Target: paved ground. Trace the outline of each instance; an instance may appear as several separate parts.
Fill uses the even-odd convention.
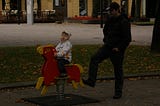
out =
[[[160,106],[160,100],[159,102],[160,94],[160,79],[149,79],[147,80],[125,80],[124,91],[123,97],[122,98],[118,100],[114,100],[112,99],[114,87],[114,81],[111,81],[97,82],[97,84],[95,88],[91,88],[86,86],[85,88],[79,88],[76,90],[75,90],[69,85],[66,86],[65,93],[70,94],[74,94],[87,97],[96,99],[101,101],[99,103],[95,103],[80,105],[81,106]],[[38,91],[33,87],[27,87],[29,88],[13,89],[1,90],[0,93],[0,102],[1,106],[38,106],[27,102],[25,102],[19,99],[23,98],[40,97],[40,91]],[[55,95],[55,87],[51,86],[47,95]]]
[[[67,23],[61,24],[49,23],[51,24],[35,24],[31,26],[32,25],[23,24],[17,25],[19,24],[0,24],[0,46],[14,46],[29,45],[46,44],[51,43],[55,44],[59,38],[60,35],[62,31],[67,31],[71,33],[72,35],[71,40],[73,44],[98,44],[102,43],[103,35],[102,30],[98,24],[97,25],[93,24],[71,24]],[[150,45],[152,37],[152,34],[153,26],[138,26],[132,25],[132,30],[131,28],[132,36],[132,40],[133,40],[132,44],[149,45]]]
[[[56,43],[58,39],[60,34],[63,30],[68,31],[73,34],[72,35],[71,40],[73,44],[98,44],[102,43],[103,33],[102,35],[102,30],[99,25],[83,24],[67,24],[69,23],[61,24],[56,24],[52,23],[54,24],[35,24],[31,26],[24,24],[19,25],[15,24],[0,24],[0,46],[17,46],[34,45],[41,44]],[[114,87],[114,81],[110,81],[98,82],[95,88],[91,88],[86,86],[85,88],[80,88],[77,90],[73,90],[70,85],[66,86],[65,93],[77,94],[78,95],[89,97],[97,99],[101,101],[100,103],[89,104],[83,105],[86,106],[160,106],[160,100],[159,102],[160,94],[160,79],[149,79],[145,80],[125,80],[124,87],[124,93],[122,98],[118,100],[114,100],[112,99]],[[0,92],[0,106],[37,106],[32,104],[24,102],[20,100],[21,98],[36,97],[40,96],[40,91],[36,91],[34,87],[23,87],[25,88],[7,89],[1,89]],[[132,44],[145,45],[150,45],[152,37],[152,34],[153,26],[138,26],[132,25],[132,40],[133,40]],[[47,95],[54,95],[55,93],[55,87],[51,86]],[[9,85],[0,84],[0,88],[2,88]],[[23,81],[20,85],[22,85]]]

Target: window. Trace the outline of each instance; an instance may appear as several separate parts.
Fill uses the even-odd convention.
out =
[[[2,0],[2,9],[5,10],[5,0]]]
[[[17,4],[17,0],[10,0],[10,9],[13,10],[17,10],[18,9]]]
[[[60,5],[60,1],[59,0],[55,0],[55,6],[59,6]]]
[[[82,16],[86,16],[87,14],[87,0],[79,0],[79,12],[80,14],[78,15]]]

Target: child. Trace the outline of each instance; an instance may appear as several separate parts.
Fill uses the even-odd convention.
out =
[[[71,35],[71,34],[66,33],[68,32],[63,31],[61,35],[60,41],[56,47],[55,50],[56,48],[57,53],[56,53],[53,55],[57,58],[57,62],[60,73],[60,77],[67,77],[67,73],[65,68],[65,64],[69,64],[71,61],[72,57],[71,48],[72,50],[72,45],[70,41],[69,40],[69,39]]]

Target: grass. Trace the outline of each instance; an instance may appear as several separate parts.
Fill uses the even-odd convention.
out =
[[[148,21],[150,22],[132,22],[132,24],[143,26],[150,25],[154,25],[154,24],[153,20],[152,22]]]
[[[43,57],[41,55],[36,52],[36,47],[0,47],[0,83],[8,83],[26,81],[33,81],[37,80],[38,77],[41,76],[41,67],[44,61]],[[137,46],[133,45],[128,48],[125,56],[124,65],[124,71],[125,75],[132,74],[151,73],[156,72],[160,72],[160,56],[151,53],[150,51],[150,47],[148,46]],[[102,45],[74,45],[73,48],[73,63],[77,63],[82,65],[85,71],[83,75],[84,76],[88,75],[87,74],[88,66],[90,58],[91,55],[96,52],[96,50]],[[113,74],[113,68],[111,63],[109,59],[106,60],[100,64],[98,74],[99,77],[110,76],[114,75]]]

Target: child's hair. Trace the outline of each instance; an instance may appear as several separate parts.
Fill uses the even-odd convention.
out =
[[[64,34],[66,36],[70,37],[71,36],[71,32],[70,34],[64,31],[63,30],[62,35]]]

